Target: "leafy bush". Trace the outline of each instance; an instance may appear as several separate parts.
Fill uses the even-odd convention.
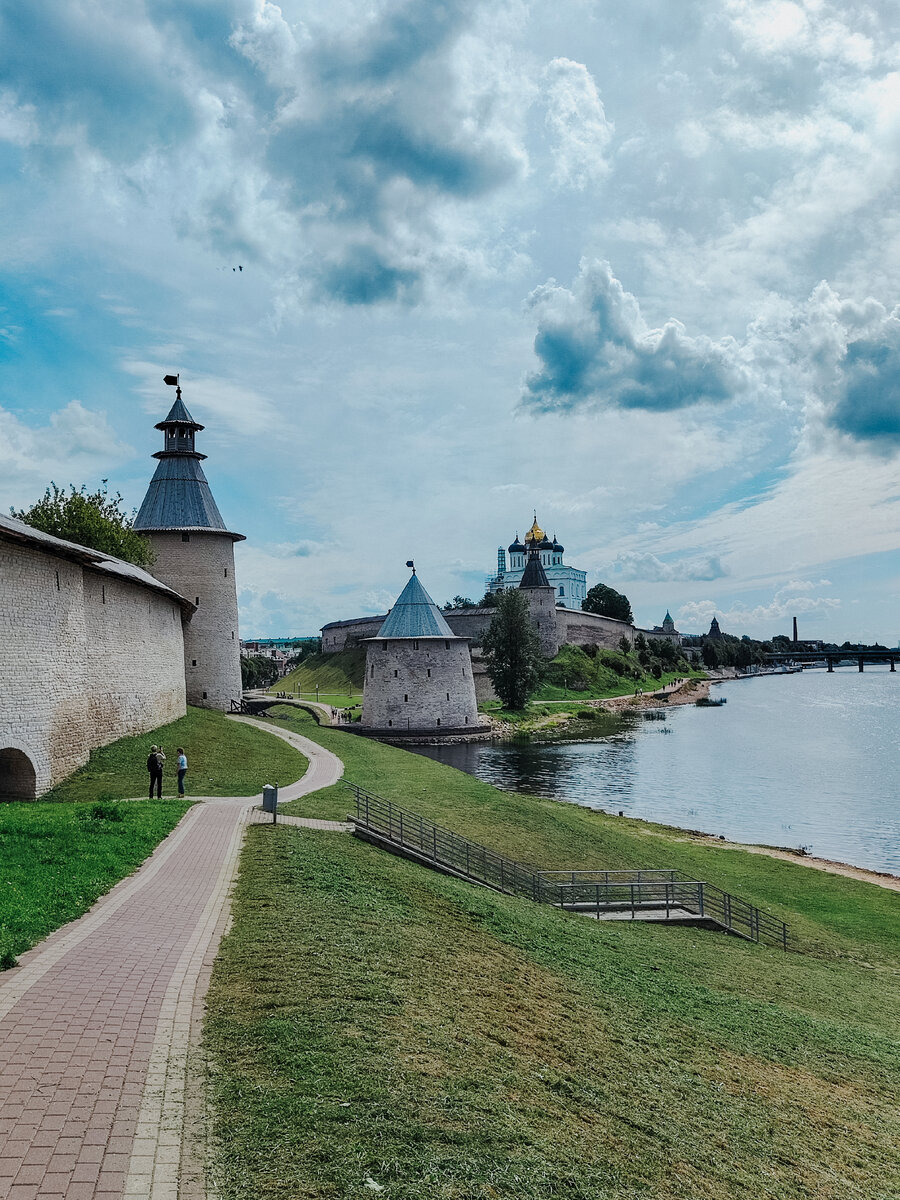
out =
[[[601,664],[611,670],[617,675],[621,677],[625,677],[632,673],[633,667],[633,663],[629,662],[625,655],[619,651],[605,649],[600,652],[598,657]]]
[[[122,810],[117,804],[103,801],[94,804],[89,811],[90,818],[94,820],[106,820],[114,822],[119,822],[123,821],[124,817]]]

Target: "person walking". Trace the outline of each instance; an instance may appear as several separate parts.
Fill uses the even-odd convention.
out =
[[[187,771],[188,765],[186,756],[183,748],[178,748],[177,772],[178,786],[178,793],[179,797],[185,797],[184,781]]]
[[[157,746],[153,744],[147,759],[147,767],[149,775],[149,798],[153,800],[155,787],[158,798],[162,799],[162,765],[160,758],[165,762],[165,757]]]

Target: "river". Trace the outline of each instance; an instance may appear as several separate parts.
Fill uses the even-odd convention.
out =
[[[878,871],[900,872],[900,672],[869,665],[862,674],[854,667],[743,679],[713,687],[711,695],[728,699],[724,707],[681,706],[628,719],[620,733],[600,740],[543,744],[488,743],[418,748],[423,752],[504,789],[527,792],[747,842],[806,849],[813,854]]]

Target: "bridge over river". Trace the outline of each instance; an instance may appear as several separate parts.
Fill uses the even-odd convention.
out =
[[[895,671],[895,663],[900,657],[900,648],[855,650],[846,649],[826,650],[787,648],[786,650],[773,652],[765,656],[767,661],[775,665],[809,665],[825,663],[829,673],[833,672],[835,665],[851,665],[856,662],[859,671],[863,673],[865,664],[890,663],[890,671]]]

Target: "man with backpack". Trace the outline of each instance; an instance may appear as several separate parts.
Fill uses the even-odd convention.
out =
[[[149,799],[154,798],[154,788],[156,788],[158,799],[162,798],[163,765],[167,759],[161,747],[153,745],[147,760],[147,767],[149,775]]]

